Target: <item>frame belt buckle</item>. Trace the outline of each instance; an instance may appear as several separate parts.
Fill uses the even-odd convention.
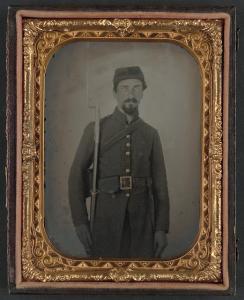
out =
[[[123,190],[131,190],[132,188],[132,176],[120,176],[120,189]]]

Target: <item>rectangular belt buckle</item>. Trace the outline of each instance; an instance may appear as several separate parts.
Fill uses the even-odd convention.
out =
[[[123,190],[131,190],[132,188],[132,176],[120,176],[120,189]]]

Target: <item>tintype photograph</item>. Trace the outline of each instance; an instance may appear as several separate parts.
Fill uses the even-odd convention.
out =
[[[200,114],[201,98],[200,69],[195,60],[184,48],[169,42],[157,43],[129,42],[77,42],[65,46],[57,51],[47,67],[46,80],[45,125],[45,224],[48,235],[59,251],[73,256],[139,258],[167,258],[177,256],[189,250],[199,230],[200,156]]]
[[[233,166],[234,156],[234,66],[232,58],[234,15],[233,10],[205,11],[101,11],[24,9],[14,8],[9,11],[7,48],[8,52],[7,123],[8,156],[7,164],[8,248],[9,284],[11,292],[58,293],[66,292],[85,293],[140,293],[177,292],[181,291],[224,294],[233,292],[235,267],[235,176]]]

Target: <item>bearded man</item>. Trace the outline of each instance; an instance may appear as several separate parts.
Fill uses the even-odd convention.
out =
[[[97,176],[97,195],[94,222],[90,233],[89,221],[86,206],[87,171],[92,165],[94,153],[94,122],[89,123],[84,131],[72,165],[69,180],[69,196],[73,219],[78,235],[86,250],[88,256],[97,257],[150,258],[161,257],[167,244],[167,235],[169,228],[169,202],[166,173],[162,147],[157,130],[148,124],[139,117],[139,106],[143,97],[143,93],[147,86],[142,70],[137,66],[131,66],[116,69],[113,80],[113,93],[117,103],[113,113],[103,118],[100,123],[100,139]]]

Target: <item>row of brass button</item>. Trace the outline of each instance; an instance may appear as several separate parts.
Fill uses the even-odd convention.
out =
[[[125,172],[128,174],[128,172],[129,174],[131,170],[129,169],[131,168],[126,168]],[[126,144],[126,148],[127,146],[128,148],[131,146],[130,142],[127,142]],[[126,151],[125,155],[126,154],[128,157],[130,155],[130,151]],[[130,193],[127,192],[125,195],[126,197],[130,197]],[[130,134],[126,135],[126,138],[129,139],[130,139]]]

